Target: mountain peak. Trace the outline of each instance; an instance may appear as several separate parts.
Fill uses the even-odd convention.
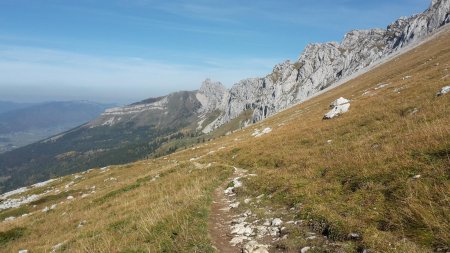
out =
[[[204,81],[203,81],[201,86],[199,90],[199,92],[206,94],[209,93],[222,93],[226,91],[227,90],[225,86],[220,82],[215,82],[208,78]]]
[[[228,92],[225,86],[220,82],[215,82],[208,78],[202,84],[196,95],[197,100],[201,103],[201,107],[199,111],[201,113],[206,113],[211,112],[217,109],[222,108],[224,99]]]

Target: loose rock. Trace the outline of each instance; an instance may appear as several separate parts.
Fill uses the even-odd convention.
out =
[[[347,112],[349,110],[350,106],[350,101],[342,97],[336,100],[332,103],[330,105],[333,109],[328,112],[328,113],[324,115],[323,119],[331,119],[340,115]]]
[[[436,95],[437,96],[441,96],[446,94],[450,92],[450,85],[448,86],[446,86],[441,89]]]
[[[305,253],[309,251],[311,248],[312,247],[305,247],[301,249],[301,253]]]
[[[266,245],[260,244],[256,241],[251,241],[244,245],[243,250],[244,253],[268,253],[268,246]]]
[[[281,219],[277,218],[276,218],[272,220],[271,225],[274,226],[281,226],[282,222],[283,223]]]

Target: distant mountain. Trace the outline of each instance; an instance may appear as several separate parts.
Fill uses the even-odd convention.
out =
[[[108,109],[98,118],[86,124],[44,140],[0,155],[0,180],[0,187],[1,191],[60,175],[65,175],[72,172],[81,171],[94,167],[124,163],[144,157],[153,152],[166,143],[172,141],[189,136],[195,137],[198,119],[197,111],[201,108],[201,104],[196,98],[196,92],[185,91],[173,93],[168,96],[146,100],[128,106]],[[46,120],[39,120],[43,125]]]
[[[29,107],[35,105],[32,103],[21,103],[6,101],[0,101],[0,114],[3,113],[15,110],[24,108]]]
[[[21,104],[8,102],[4,102],[0,104],[6,112],[0,113],[0,152],[7,151],[16,147],[23,146],[67,130],[85,123],[99,116],[104,110],[112,105],[101,104],[85,101],[72,101],[68,102],[50,102],[39,104]]]
[[[287,61],[274,67],[273,72],[264,77],[247,79],[235,84],[229,91],[219,82],[206,80],[198,91],[186,91],[173,93],[167,96],[149,99],[127,106],[108,109],[99,117],[86,124],[43,141],[0,155],[0,191],[45,180],[51,177],[64,175],[97,167],[130,162],[151,155],[155,156],[168,153],[180,148],[185,148],[193,143],[219,135],[262,120],[295,104],[310,98],[326,88],[334,86],[400,51],[403,48],[424,40],[442,26],[450,22],[450,0],[434,0],[429,8],[423,13],[407,18],[401,18],[384,29],[353,31],[345,35],[344,40],[340,43],[310,44],[296,62]],[[35,119],[44,125],[48,120]],[[8,126],[3,126],[0,131],[8,131]],[[17,125],[21,126],[21,120],[17,119]]]
[[[35,105],[20,109],[10,111],[0,114],[0,134],[5,134],[25,131],[39,129],[44,129],[57,126],[70,126],[70,128],[87,122],[97,117],[107,108],[111,106],[111,105],[100,104],[86,101],[71,101],[69,102],[51,102]]]

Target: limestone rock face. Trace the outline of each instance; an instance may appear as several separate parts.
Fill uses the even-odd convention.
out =
[[[202,131],[209,132],[237,117],[247,110],[251,110],[253,115],[249,123],[254,123],[308,98],[339,81],[367,67],[404,47],[423,40],[437,29],[450,22],[450,0],[433,0],[430,6],[425,12],[409,17],[402,17],[391,24],[385,29],[355,30],[346,34],[340,43],[334,42],[308,45],[298,59],[294,62],[286,61],[275,66],[270,74],[261,78],[252,78],[243,80],[237,83],[228,91],[219,83],[213,83],[209,80],[205,81],[197,94],[197,98],[202,104],[201,112],[209,112],[217,110],[222,113]]]
[[[219,82],[214,82],[209,79],[207,79],[203,82],[201,87],[196,94],[196,98],[202,105],[199,111],[202,113],[206,113],[211,112],[217,109],[225,109],[224,104],[224,98],[228,95],[228,91],[225,86],[224,86]]]

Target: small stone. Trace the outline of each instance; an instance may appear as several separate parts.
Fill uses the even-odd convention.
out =
[[[19,250],[18,253],[28,253],[28,250]]]
[[[14,216],[11,216],[6,218],[3,220],[6,222],[12,221],[16,219]]]
[[[84,220],[82,221],[81,221],[77,227],[80,228],[84,226],[87,222],[88,221]]]
[[[46,206],[43,210],[42,208],[42,212],[47,212],[51,209],[50,208]]]
[[[441,96],[446,94],[450,92],[450,85],[448,86],[446,86],[441,89],[436,95],[437,96]]]
[[[64,244],[64,242],[62,243],[60,243],[53,246],[52,249],[51,253],[54,253],[58,251]]]
[[[256,241],[251,241],[244,245],[243,250],[244,253],[268,253],[268,246],[266,245],[260,244]]]
[[[239,207],[240,203],[238,202],[234,203],[233,203],[228,206],[231,208],[235,208]]]
[[[276,218],[272,220],[271,225],[274,226],[279,226],[283,223],[281,219],[277,218]]]
[[[257,226],[257,233],[258,237],[264,237],[268,232],[268,228],[265,226]]]
[[[390,84],[382,83],[378,85],[375,89],[376,90],[381,89],[389,85]]]
[[[304,247],[301,249],[301,253],[305,253],[309,251],[311,248],[312,247]]]
[[[417,175],[413,176],[413,179],[420,179],[421,177],[420,173],[419,175]]]
[[[67,200],[73,200],[75,198],[73,196],[69,196],[68,195]]]
[[[232,229],[231,234],[240,235],[242,235],[249,236],[253,234],[253,229],[249,226],[248,226],[244,223],[239,223],[241,224],[237,224],[233,226],[232,225]]]
[[[234,237],[230,242],[231,245],[234,246],[235,246],[242,243],[246,240],[248,240],[248,237],[246,236],[236,236],[238,237]]]
[[[349,239],[352,240],[360,240],[361,238],[361,236],[357,233],[350,233],[348,236]]]
[[[280,231],[278,227],[270,227],[268,228],[269,234],[273,237],[275,237],[279,235]]]

